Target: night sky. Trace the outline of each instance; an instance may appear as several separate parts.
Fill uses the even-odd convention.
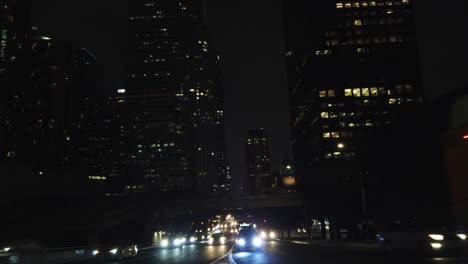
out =
[[[283,158],[290,155],[290,141],[285,66],[281,0],[209,0],[207,22],[213,36],[214,42],[221,56],[225,95],[227,144],[229,160],[232,164],[234,177],[245,176],[244,139],[248,129],[264,127],[270,135],[272,150],[273,169],[277,168]],[[76,45],[87,48],[96,55],[104,70],[105,87],[106,91],[114,91],[122,87],[124,72],[124,54],[126,42],[126,0],[42,0],[33,2],[33,19],[43,33],[55,38],[72,42]],[[468,84],[468,13],[468,9],[464,0],[452,0],[449,5],[443,5],[441,1],[418,1],[417,17],[418,37],[420,41],[423,82],[427,99],[432,100],[452,89]]]

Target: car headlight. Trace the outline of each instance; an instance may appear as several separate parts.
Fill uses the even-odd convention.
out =
[[[220,237],[220,243],[223,244],[225,243],[226,239],[225,237]]]
[[[246,242],[245,241],[243,238],[241,238],[237,240],[237,244],[240,246],[244,246]]]
[[[12,249],[9,247],[5,247],[4,250],[6,252],[8,252]]]
[[[173,242],[173,243],[175,246],[179,246],[182,242],[180,239],[176,238]]]
[[[462,240],[466,240],[467,236],[466,234],[457,234],[458,237]]]
[[[99,254],[99,250],[93,250],[92,253],[93,256],[95,256]]]
[[[210,243],[208,244],[213,244],[214,239],[211,237],[210,237],[208,242]]]
[[[163,247],[167,247],[169,245],[169,241],[166,239],[165,239],[161,241],[161,246]]]
[[[441,241],[444,240],[444,236],[439,234],[429,234],[428,236],[432,239],[437,241]]]
[[[440,243],[432,243],[430,244],[433,249],[438,249],[442,248],[442,244]]]
[[[267,235],[263,230],[260,234],[260,236],[263,240],[264,239],[268,236]]]
[[[189,239],[190,242],[195,242],[196,240],[196,238],[194,237],[190,237],[190,241]]]
[[[202,239],[205,239],[205,236],[203,234]]]
[[[184,237],[180,239],[181,243],[185,243],[186,242],[186,238]]]
[[[256,247],[260,247],[262,244],[262,239],[259,237],[255,237],[252,241],[253,245]]]
[[[116,248],[113,249],[109,251],[111,254],[117,254],[118,249]]]
[[[269,233],[269,238],[271,239],[275,239],[276,237],[276,233],[272,231]]]

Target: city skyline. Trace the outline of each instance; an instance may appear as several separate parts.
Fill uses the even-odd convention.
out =
[[[468,74],[468,1],[456,0],[449,4],[412,0],[241,0],[237,1],[205,0],[0,0],[0,204],[4,213],[0,221],[0,262],[17,263],[153,263],[320,263],[460,263],[468,260],[468,192]]]

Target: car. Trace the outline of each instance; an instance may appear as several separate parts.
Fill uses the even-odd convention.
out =
[[[409,225],[398,223],[394,223],[384,230],[377,234],[377,239],[380,243],[382,247],[390,251],[401,250],[411,250],[430,255],[438,255],[450,253],[455,253],[467,248],[467,236],[465,232],[451,229],[441,228],[427,228],[413,225]]]
[[[276,232],[272,230],[265,229],[260,231],[260,237],[264,240],[273,240],[277,238],[277,234]]]
[[[98,258],[102,258],[112,260],[121,260],[125,258],[128,258],[137,256],[138,252],[138,248],[136,244],[114,243],[109,243],[98,247],[92,251],[92,255]]]
[[[198,242],[198,238],[196,234],[194,233],[187,235],[186,238],[186,244],[188,245],[192,245],[197,243]]]
[[[183,247],[184,243],[185,245],[187,241],[187,238],[183,235],[179,235],[170,235],[162,239],[160,243],[160,247],[165,248],[174,248]]]
[[[250,250],[261,250],[263,245],[263,241],[260,235],[256,229],[250,228],[248,229],[244,229],[240,230],[237,236],[236,241],[236,249],[237,251]]]
[[[215,233],[217,234],[213,234],[209,239],[208,242],[210,245],[214,244],[218,245],[222,245],[226,244],[227,240],[226,236],[222,233]]]
[[[198,242],[205,243],[209,242],[210,234],[206,232],[199,232],[201,233],[197,233],[196,238],[196,239]]]

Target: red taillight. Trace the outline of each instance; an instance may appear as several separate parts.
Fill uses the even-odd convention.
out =
[[[465,140],[468,140],[468,134],[466,136],[465,134],[462,138]]]

